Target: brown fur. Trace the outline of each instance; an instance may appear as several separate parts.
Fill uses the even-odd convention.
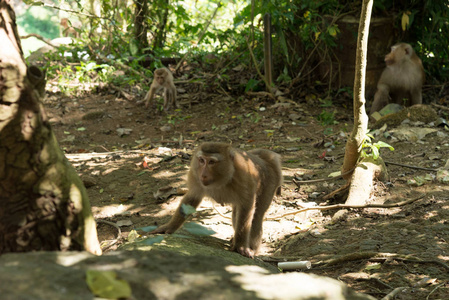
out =
[[[173,76],[170,70],[166,68],[159,68],[154,71],[154,78],[149,90],[144,99],[145,103],[145,107],[148,107],[150,102],[152,102],[154,95],[158,92],[162,90],[164,91],[164,103],[163,107],[166,112],[171,106],[178,107],[176,102],[177,98],[177,91],[174,82]]]
[[[64,37],[73,36],[71,37],[79,38],[79,32],[76,27],[72,26],[72,25],[68,18],[61,18],[60,23],[60,24],[62,28],[62,33]]]
[[[156,229],[151,233],[173,233],[184,223],[185,217],[181,210],[181,204],[187,204],[196,208],[205,196],[209,197],[221,204],[231,204],[233,209],[232,216],[232,221],[235,233],[232,242],[231,250],[235,251],[247,257],[253,257],[260,245],[263,231],[262,225],[264,216],[272,201],[274,194],[279,191],[282,181],[281,160],[280,155],[268,150],[258,149],[245,152],[233,148],[229,145],[224,143],[214,143],[210,142],[200,145],[193,155],[187,181],[188,191],[169,223]]]
[[[377,89],[371,109],[370,114],[380,110],[386,105],[390,103],[395,103],[408,106],[422,103],[422,88],[425,78],[425,72],[421,60],[416,54],[410,45],[405,43],[400,43],[393,46],[391,52],[385,56],[386,67],[383,72],[378,82]],[[404,98],[409,99],[404,104]]]

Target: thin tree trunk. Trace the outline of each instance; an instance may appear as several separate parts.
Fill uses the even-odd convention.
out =
[[[165,0],[164,3],[164,8],[162,12],[161,13],[160,21],[157,27],[156,35],[154,40],[153,47],[155,49],[162,49],[165,43],[166,31],[167,21],[168,23],[169,5],[170,5],[169,0]]]
[[[146,19],[148,15],[148,4],[146,0],[136,0],[138,1],[134,1],[136,7],[135,12],[135,14],[136,12],[134,26],[135,24],[135,37],[138,43],[140,51],[149,47],[149,45],[147,37],[148,28]]]
[[[363,204],[367,202],[371,193],[373,184],[373,180],[380,172],[372,162],[362,162],[356,167],[362,149],[362,145],[367,134],[368,122],[368,117],[365,110],[365,82],[366,74],[367,54],[368,38],[373,0],[363,0],[358,33],[354,87],[354,125],[353,130],[346,144],[344,162],[342,168],[342,174],[354,169],[356,171],[345,176],[345,179],[350,179],[351,183],[348,198],[345,204]]]
[[[40,250],[85,250],[100,255],[101,251],[97,238],[96,225],[92,215],[86,191],[76,172],[67,160],[60,149],[45,114],[41,100],[44,94],[45,84],[44,74],[36,67],[26,68],[15,21],[15,15],[8,0],[0,0],[0,182],[0,253]]]

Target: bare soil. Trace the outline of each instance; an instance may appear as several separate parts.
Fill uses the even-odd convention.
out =
[[[60,94],[50,94],[45,101],[45,107],[60,145],[85,182],[95,218],[115,223],[120,222],[122,234],[118,242],[106,251],[112,251],[122,243],[126,243],[129,232],[134,229],[167,222],[182,196],[155,199],[155,193],[162,187],[183,187],[191,151],[203,141],[231,142],[235,147],[246,149],[259,148],[270,149],[282,154],[284,179],[282,195],[275,198],[264,223],[264,241],[258,259],[275,262],[285,260],[310,260],[313,266],[308,272],[339,279],[358,291],[370,294],[380,299],[399,286],[408,288],[397,295],[395,299],[449,299],[449,186],[430,179],[420,186],[409,184],[408,180],[437,172],[388,165],[389,181],[376,183],[376,190],[372,197],[372,203],[395,203],[414,198],[422,194],[423,198],[403,207],[391,208],[352,209],[342,218],[332,218],[337,210],[307,212],[282,216],[306,207],[344,203],[344,199],[322,200],[324,196],[345,185],[343,179],[297,185],[291,181],[295,176],[299,180],[323,179],[340,170],[343,160],[347,135],[352,129],[352,107],[350,98],[336,100],[330,108],[321,107],[318,101],[308,96],[300,97],[293,102],[276,103],[264,95],[233,97],[222,91],[209,92],[193,91],[187,85],[180,88],[181,110],[157,113],[155,107],[145,109],[142,102],[143,92],[136,89],[121,92],[117,91],[66,97]],[[438,131],[413,142],[383,139],[394,147],[394,152],[384,148],[381,153],[385,161],[436,169],[445,166],[449,150],[449,136],[443,127],[434,127]],[[199,208],[195,220],[217,232],[215,236],[227,240],[232,236],[230,208],[215,205],[206,199]],[[98,223],[100,241],[115,240],[117,233],[116,228],[104,223]],[[335,112],[333,125],[322,125],[317,118],[325,110]],[[323,265],[324,261],[341,258],[333,264]]]

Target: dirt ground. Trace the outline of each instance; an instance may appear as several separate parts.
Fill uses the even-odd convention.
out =
[[[380,299],[398,287],[407,287],[394,299],[449,299],[449,186],[433,180],[436,171],[388,165],[389,181],[376,183],[371,203],[395,203],[423,196],[418,200],[402,207],[390,208],[351,209],[341,218],[332,218],[338,210],[312,211],[282,216],[302,208],[343,203],[345,199],[324,200],[323,197],[343,186],[345,181],[340,179],[297,186],[292,180],[327,179],[329,174],[339,171],[343,161],[346,139],[352,128],[352,100],[347,97],[334,102],[331,108],[322,107],[318,101],[309,97],[299,98],[292,102],[276,103],[264,95],[233,97],[222,91],[207,94],[203,91],[190,92],[188,85],[178,87],[182,109],[168,113],[155,113],[155,107],[146,109],[141,101],[144,92],[137,89],[120,92],[116,90],[70,97],[50,93],[45,101],[45,106],[60,145],[85,182],[96,219],[117,223],[121,226],[122,234],[118,242],[106,251],[112,251],[122,243],[126,243],[129,232],[134,229],[166,222],[177,206],[182,196],[167,197],[175,187],[183,187],[190,156],[194,147],[204,141],[228,142],[241,149],[266,148],[282,154],[284,181],[282,195],[275,198],[264,223],[263,247],[258,258],[273,262],[285,260],[308,260],[312,262],[312,269],[305,271],[338,279],[355,289]],[[445,166],[449,150],[449,136],[444,127],[433,126],[434,132],[410,142],[386,137],[381,139],[393,146],[395,150],[382,149],[381,154],[385,161],[434,169]],[[216,232],[215,236],[228,240],[232,235],[229,207],[221,207],[206,199],[198,209],[196,220]],[[107,241],[116,239],[116,228],[101,222],[98,226],[100,241]],[[325,110],[335,112],[333,125],[322,125],[317,118]],[[409,183],[409,179],[431,177],[421,185]],[[162,197],[155,198],[155,193],[163,187],[168,187]],[[331,259],[340,259],[332,263],[322,264]]]

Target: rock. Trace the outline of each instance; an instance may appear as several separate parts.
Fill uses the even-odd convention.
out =
[[[425,124],[433,122],[437,122],[439,118],[437,113],[434,109],[427,105],[421,104],[417,104],[400,111],[396,113],[392,113],[384,116],[380,118],[377,122],[371,126],[372,129],[376,129],[381,128],[385,123],[389,127],[396,127],[400,125],[404,120],[408,119],[412,122],[422,122]]]
[[[126,135],[130,135],[131,134],[133,130],[129,128],[117,128],[116,130],[118,135],[121,137]]]
[[[88,188],[92,187],[93,186],[97,185],[97,181],[95,177],[88,175],[82,175],[81,178],[85,187]]]
[[[299,120],[301,117],[301,115],[295,113],[291,113],[290,115],[289,113],[289,119],[293,121]]]
[[[284,300],[293,299],[297,300],[306,299],[337,300],[342,299],[375,300],[372,297],[354,292],[343,283],[333,279],[311,274],[295,273],[279,274],[278,269],[257,259],[250,259],[224,249],[222,240],[210,237],[204,238],[194,237],[184,238],[171,235],[162,243],[150,246],[142,241],[126,245],[125,249],[135,249],[131,251],[122,251],[110,252],[102,256],[95,256],[86,252],[39,252],[3,254],[0,258],[0,294],[2,300],[33,299],[61,300],[95,299],[86,282],[86,270],[114,271],[120,279],[130,283],[133,299],[181,299],[186,300],[209,299],[280,299]]]
[[[83,115],[82,120],[99,120],[105,116],[107,114],[103,111],[92,111],[94,112],[85,113],[87,114]]]

